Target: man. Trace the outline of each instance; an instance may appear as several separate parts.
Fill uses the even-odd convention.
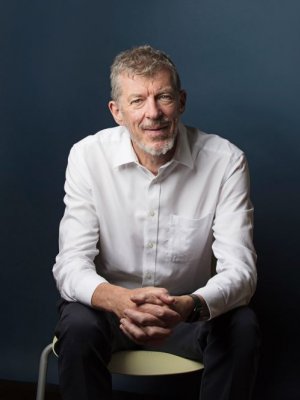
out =
[[[256,372],[258,348],[258,327],[254,313],[247,306],[256,288],[255,252],[252,242],[252,207],[249,197],[249,186],[247,165],[244,154],[229,142],[215,135],[208,135],[194,128],[185,127],[179,120],[185,108],[186,94],[181,88],[179,76],[173,63],[166,54],[149,46],[141,46],[121,53],[115,59],[111,69],[112,99],[108,105],[118,127],[101,131],[80,141],[71,149],[66,176],[65,213],[60,226],[60,249],[53,271],[62,299],[60,306],[60,319],[56,331],[58,339],[60,386],[63,400],[111,399],[111,377],[106,367],[114,350],[136,348],[163,350],[194,359],[203,360],[205,365],[201,387],[200,400],[250,399]],[[217,263],[213,269],[213,258]]]

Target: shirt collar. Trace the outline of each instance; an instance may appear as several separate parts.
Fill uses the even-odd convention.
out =
[[[113,158],[113,166],[116,167],[127,164],[138,163],[138,160],[133,148],[132,145],[129,131],[123,125],[120,133],[121,137],[118,148]],[[176,150],[173,159],[171,160],[184,165],[192,169],[194,164],[190,147],[187,130],[185,126],[181,123],[179,123],[179,133],[178,131]]]
[[[130,134],[126,127],[122,126],[120,128],[119,126],[120,132],[120,140],[118,144],[118,146],[114,155],[113,156],[113,165],[114,167],[118,167],[127,164],[134,163],[138,163],[138,160],[136,155],[133,149],[131,142]]]
[[[190,168],[191,169],[193,168],[194,162],[188,138],[188,134],[187,129],[182,123],[179,123],[179,129],[177,141],[177,145],[173,160]]]

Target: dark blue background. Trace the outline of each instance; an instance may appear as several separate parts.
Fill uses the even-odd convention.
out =
[[[52,277],[51,270],[57,250],[58,225],[63,212],[63,185],[68,152],[72,144],[87,135],[114,124],[106,106],[109,99],[109,66],[116,53],[134,45],[149,43],[168,52],[177,65],[188,94],[187,109],[182,121],[208,131],[225,136],[244,150],[248,156],[252,179],[252,199],[256,208],[255,241],[259,257],[258,262],[259,282],[254,304],[262,326],[264,344],[256,399],[291,400],[300,398],[298,361],[299,275],[298,237],[300,192],[299,188],[300,58],[300,3],[296,0],[226,0],[155,0],[149,1],[52,0],[22,1],[0,1],[0,32],[1,154],[1,281],[0,379],[36,381],[39,352],[50,341],[56,318],[55,302],[58,297]]]

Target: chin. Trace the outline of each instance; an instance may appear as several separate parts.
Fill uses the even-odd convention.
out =
[[[157,157],[162,156],[166,154],[171,150],[173,149],[175,142],[175,137],[170,139],[169,139],[163,143],[159,146],[157,146],[157,144],[152,146],[150,145],[138,144],[141,149],[145,152],[153,156]]]

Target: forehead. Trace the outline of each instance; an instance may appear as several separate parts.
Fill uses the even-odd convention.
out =
[[[174,85],[172,80],[172,76],[169,70],[165,69],[164,70],[160,70],[154,73],[149,76],[148,75],[132,74],[125,72],[121,73],[118,78],[118,83],[121,90],[121,94],[129,94],[136,91],[159,91],[165,89],[174,89]]]

